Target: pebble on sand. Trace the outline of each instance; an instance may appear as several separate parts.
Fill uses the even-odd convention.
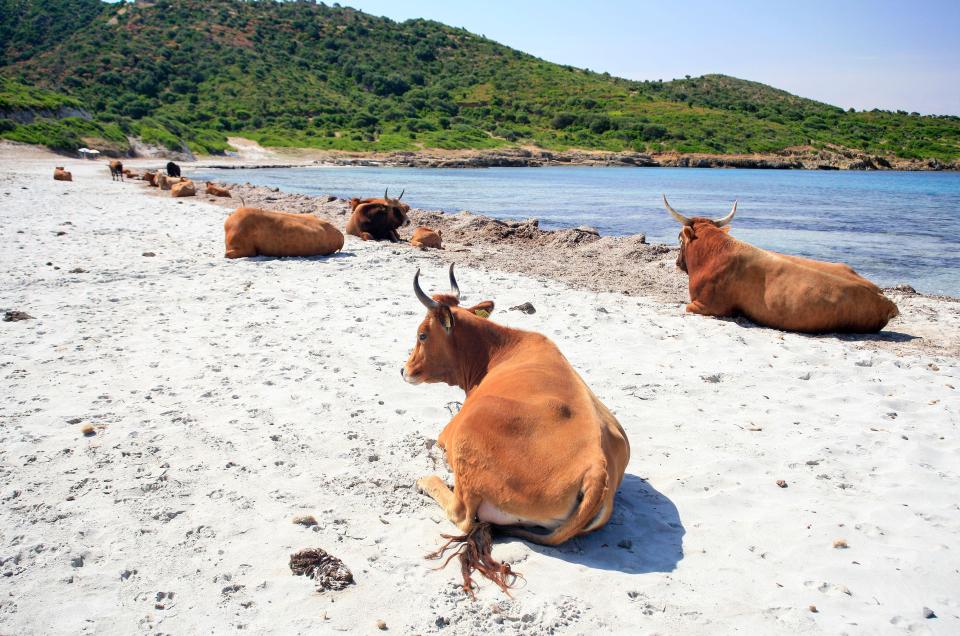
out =
[[[298,515],[293,517],[292,522],[296,524],[302,525],[307,527],[319,525],[314,516],[310,515]]]
[[[377,628],[382,631],[386,631],[388,629],[387,625],[384,620],[380,619],[379,618],[376,622],[376,624]]]
[[[787,488],[788,486],[787,482],[782,479],[780,479],[776,481],[776,485],[781,488]]]
[[[33,319],[33,317],[25,312],[16,310],[9,310],[4,313],[3,321],[8,322],[22,321],[24,320]]]
[[[96,435],[96,431],[93,425],[88,423],[81,426],[81,431],[84,436],[88,437]]]
[[[839,538],[841,539],[836,539],[833,543],[833,548],[838,549],[846,549],[850,547],[845,539]]]

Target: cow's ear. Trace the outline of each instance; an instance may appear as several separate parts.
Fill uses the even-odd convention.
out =
[[[449,306],[444,304],[440,304],[436,311],[437,311],[437,318],[444,331],[448,334],[451,332],[454,325],[454,321],[453,314]]]
[[[494,301],[484,301],[468,309],[468,311],[482,318],[487,318],[492,312],[494,308]]]
[[[688,241],[692,240],[696,237],[693,228],[689,226],[684,226],[681,231],[681,235]]]

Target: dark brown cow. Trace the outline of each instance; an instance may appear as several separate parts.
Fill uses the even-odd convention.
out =
[[[400,239],[397,228],[410,224],[407,215],[409,206],[401,202],[404,191],[395,199],[389,198],[387,190],[384,197],[375,199],[360,199],[354,198],[350,200],[350,205],[353,212],[346,226],[346,233],[360,238],[364,240],[387,240],[398,243]]]
[[[418,488],[432,497],[465,535],[451,539],[435,556],[439,556],[453,544],[468,544],[460,551],[465,590],[471,588],[470,574],[476,569],[505,589],[513,578],[508,565],[496,562],[491,555],[490,525],[538,544],[555,545],[604,526],[613,511],[615,495],[630,457],[629,441],[615,416],[598,399],[551,340],[542,335],[501,326],[486,319],[494,305],[490,300],[469,308],[459,306],[460,292],[450,265],[451,293],[428,297],[419,286],[419,269],[414,279],[414,293],[429,312],[418,328],[416,345],[401,373],[409,383],[441,382],[462,388],[467,394],[462,407],[440,434],[436,444],[444,450],[455,481],[453,490],[436,474],[417,480]]]
[[[761,249],[729,236],[729,225],[736,211],[736,202],[728,215],[717,221],[702,217],[688,218],[673,209],[664,195],[664,204],[673,218],[682,224],[677,266],[689,274],[689,292],[691,301],[686,308],[688,312],[714,316],[731,316],[742,314],[758,324],[785,330],[812,333],[839,332],[869,333],[878,331],[899,313],[896,305],[882,294],[877,286],[859,275],[847,265],[785,255]]]
[[[54,176],[54,180],[63,181],[72,181],[72,173],[64,169],[64,167],[55,167]]]
[[[112,180],[117,180],[124,181],[124,175],[122,162],[118,160],[111,160],[109,163],[109,169],[111,174]]]
[[[420,227],[415,230],[410,242],[410,246],[421,248],[429,248],[442,249],[442,231],[433,229],[426,227]]]
[[[311,256],[332,254],[343,248],[344,236],[333,225],[310,214],[295,214],[249,207],[241,207],[233,212],[224,223],[226,249],[225,258],[237,258],[255,256]]]

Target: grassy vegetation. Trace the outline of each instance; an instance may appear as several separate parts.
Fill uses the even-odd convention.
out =
[[[960,157],[960,118],[884,112],[849,112],[756,83],[718,75],[664,82],[634,82],[540,60],[468,32],[423,19],[398,23],[352,10],[304,1],[158,0],[150,5],[105,4],[95,0],[17,0],[21,19],[0,12],[0,34],[7,37],[7,51],[30,51],[30,55],[9,55],[0,62],[0,75],[54,90],[80,101],[101,125],[175,149],[184,141],[196,152],[223,152],[227,135],[240,134],[265,145],[356,150],[412,150],[420,147],[485,148],[531,143],[550,149],[580,148],[721,153],[770,152],[792,146],[833,144],[885,155],[953,160]]]

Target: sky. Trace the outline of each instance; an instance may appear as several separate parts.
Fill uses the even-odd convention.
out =
[[[803,96],[846,108],[916,111],[925,114],[960,115],[960,0],[872,1],[851,0],[788,2],[773,0],[654,1],[640,0],[490,0],[465,2],[458,0],[343,0],[340,4],[399,21],[422,17],[465,29],[547,60],[639,80],[671,79],[717,72],[763,83]]]

